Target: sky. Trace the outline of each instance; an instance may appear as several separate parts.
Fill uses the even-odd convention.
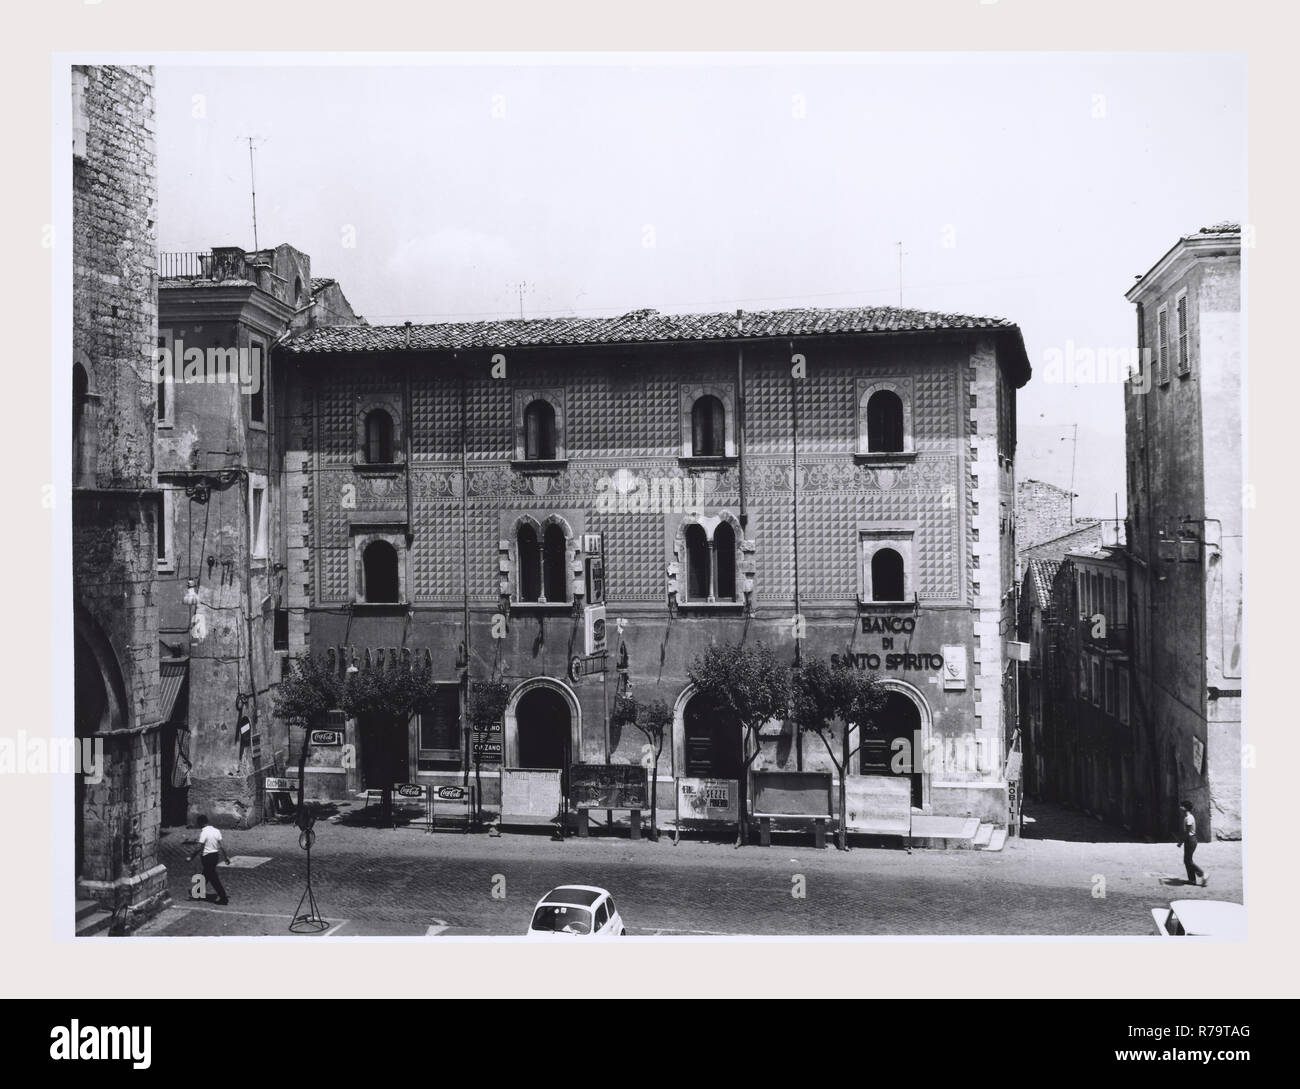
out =
[[[1007,318],[1021,327],[1035,376],[1020,393],[1016,475],[1075,487],[1077,514],[1109,517],[1124,504],[1124,404],[1116,375],[1079,385],[1046,364],[1054,355],[1134,347],[1135,315],[1123,292],[1184,234],[1220,221],[1246,222],[1246,63],[1236,54],[443,55],[349,62],[329,57],[202,66],[190,60],[157,66],[159,247],[164,252],[253,244],[248,136],[256,139],[257,241],[264,247],[286,241],[311,255],[313,275],[337,277],[355,310],[375,324],[570,314],[614,315],[649,306],[666,313],[810,306],[898,305],[911,308]]]

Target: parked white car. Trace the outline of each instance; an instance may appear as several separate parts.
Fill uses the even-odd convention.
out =
[[[596,886],[567,885],[555,888],[542,897],[535,906],[527,935],[531,939],[551,940],[574,937],[580,937],[600,939],[625,935],[626,931],[621,917],[609,892]]]
[[[1246,911],[1243,905],[1231,902],[1210,900],[1179,900],[1171,902],[1168,908],[1152,908],[1151,913],[1159,935],[1166,936],[1209,936],[1225,938],[1246,938]]]

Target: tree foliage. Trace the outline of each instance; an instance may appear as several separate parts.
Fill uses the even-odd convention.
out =
[[[342,681],[329,670],[321,657],[308,655],[295,659],[289,675],[281,680],[274,698],[274,715],[291,726],[306,728],[320,722],[327,711],[341,708]]]
[[[887,694],[877,675],[860,671],[844,660],[833,666],[819,658],[805,660],[792,676],[790,706],[791,717],[801,729],[816,733],[826,744],[834,760],[835,755],[830,743],[831,722],[836,721],[868,729],[884,707]]]
[[[501,678],[491,678],[484,680],[471,682],[467,713],[470,722],[474,730],[485,733],[500,728],[509,697],[509,685]]]
[[[779,662],[770,647],[764,644],[727,643],[710,645],[688,670],[688,676],[698,692],[714,710],[731,716],[743,728],[752,732],[768,721],[785,718],[788,712],[790,690],[787,668]]]

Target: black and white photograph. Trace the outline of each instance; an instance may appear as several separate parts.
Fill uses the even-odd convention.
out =
[[[75,795],[75,933],[189,938],[290,934],[595,941],[624,936],[958,935],[1242,935],[1243,462],[1244,66],[1234,55],[1079,56],[469,57],[456,62],[77,65],[70,67],[74,254],[72,400],[74,711],[78,751],[98,761]],[[1134,185],[1100,189],[1091,171],[1045,176],[1036,160],[1121,162]]]
[[[634,1040],[680,1021],[679,1001],[869,1000],[944,1070],[971,1062],[957,1018],[983,1036],[1068,1049],[1081,1073],[1134,1065],[1173,1074],[1261,1059],[1281,1037],[1264,1001],[1295,995],[1289,775],[1300,757],[1289,720],[1292,375],[1286,345],[1290,72],[1281,22],[1249,0],[1231,14],[1204,3],[1040,7],[1010,0],[663,8],[318,4],[165,11],[125,0],[80,0],[25,35],[8,75],[14,158],[13,495],[8,713],[0,730],[0,832],[5,848],[7,998],[30,1002],[3,1034],[38,1063],[101,1061],[134,1072],[310,1076],[348,1071],[363,1001],[389,999],[390,1076],[447,1076],[422,999],[450,1002],[471,1046],[514,1023],[498,1000],[542,1000],[535,1037],[549,1055],[578,1002]]]

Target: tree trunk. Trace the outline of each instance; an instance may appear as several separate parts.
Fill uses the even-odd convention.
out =
[[[850,763],[851,755],[849,751],[849,725],[844,722],[842,732],[842,747],[843,757],[842,762],[837,768],[840,781],[840,826],[838,832],[839,850],[847,850],[847,773]]]
[[[650,795],[650,837],[652,841],[657,841],[658,837],[657,820],[657,775],[658,763],[662,746],[662,740],[659,747],[655,751],[655,757],[654,766],[651,770]]]
[[[308,757],[311,732],[310,726],[304,726],[304,733],[302,749],[300,754],[298,784],[297,815],[300,821],[305,811],[304,807],[305,781],[305,765]]]

